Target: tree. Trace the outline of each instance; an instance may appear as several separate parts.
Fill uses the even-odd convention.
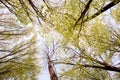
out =
[[[115,6],[119,7],[119,4],[120,0],[112,0],[114,1],[108,0],[74,0],[76,1],[70,0],[63,0],[63,1],[59,3],[59,5],[56,4],[50,0],[43,0],[44,5],[36,4],[35,1],[29,0],[19,0],[16,2],[12,1],[14,0],[8,1],[4,0],[6,1],[0,1],[3,5],[4,5],[13,13],[17,16],[19,20],[23,19],[24,17],[28,19],[28,21],[30,21],[38,23],[45,28],[44,26],[48,26],[46,27],[53,30],[57,30],[58,33],[62,34],[63,38],[63,46],[65,50],[64,53],[65,53],[70,56],[68,56],[63,59],[60,59],[54,63],[59,64],[63,64],[67,65],[71,68],[70,69],[66,68],[62,75],[65,78],[78,80],[81,79],[87,79],[94,80],[92,79],[99,80],[109,79],[113,78],[109,75],[112,73],[108,71],[120,72],[120,68],[119,65],[115,64],[116,56],[117,55],[119,55],[119,49],[120,45],[119,44],[120,40],[119,33],[119,29],[114,27],[108,27],[108,23],[106,26],[104,23],[100,18],[102,18],[105,16],[101,14],[106,11],[112,7]],[[112,13],[112,17],[110,14],[110,17],[116,18],[116,22],[118,20],[119,23],[119,10],[115,8],[116,9],[111,9]],[[25,16],[19,16],[20,14],[18,13],[21,13]],[[37,6],[40,5],[39,7]],[[71,65],[72,67],[69,66]]]
[[[58,80],[57,74],[56,73],[54,69],[54,65],[52,60],[50,59],[53,57],[55,48],[54,41],[53,44],[53,49],[51,50],[48,46],[47,44],[46,47],[47,48],[46,51],[43,51],[47,54],[45,54],[47,57],[47,64],[49,72],[50,78],[52,80]]]
[[[112,62],[112,60],[114,56],[119,54],[118,46],[114,46],[116,42],[114,39],[118,38],[117,44],[119,45],[119,37],[115,37],[118,36],[119,36],[119,29],[117,32],[116,29],[110,30],[109,30],[110,28],[105,26],[102,22],[97,19],[94,19],[97,21],[93,21],[86,23],[84,23],[84,21],[89,20],[89,15],[91,19],[103,12],[101,11],[99,13],[99,10],[101,10],[105,11],[110,8],[110,6],[112,2],[105,6],[104,9],[99,9],[99,5],[98,7],[98,12],[93,14],[94,17],[91,18],[91,14],[93,13],[89,14],[85,15],[86,10],[88,12],[85,7],[81,13],[80,17],[78,16],[79,14],[79,7],[75,7],[78,5],[79,5],[79,1],[77,2],[70,1],[66,1],[66,4],[62,6],[59,6],[62,8],[54,9],[56,10],[52,12],[52,11],[47,15],[49,15],[48,19],[53,22],[54,26],[51,25],[51,26],[64,36],[64,43],[66,44],[71,43],[74,47],[67,46],[68,48],[69,55],[71,55],[70,53],[72,53],[71,50],[72,49],[74,53],[73,52],[73,56],[70,56],[70,58],[66,57],[69,59],[67,61],[65,57],[65,60],[59,59],[57,63],[56,61],[57,64],[62,64],[71,65],[72,67],[71,69],[64,74],[64,76],[68,76],[69,79],[70,75],[72,79],[87,79],[85,78],[93,79],[93,78],[102,80],[107,79],[111,79],[108,72],[106,71],[112,71],[119,72],[120,68],[116,66],[114,66],[115,62]],[[100,69],[104,69],[99,72],[99,73],[95,75],[97,69],[98,72],[99,70]],[[90,3],[89,1],[93,1],[91,0],[88,1],[88,2],[86,6]],[[76,17],[77,15],[78,17],[78,19],[76,19]],[[81,20],[81,23],[78,22]],[[72,72],[74,73],[72,74],[71,74]],[[78,37],[76,36],[79,35]],[[86,16],[88,15],[88,17]],[[75,30],[74,28],[75,26]],[[74,70],[74,72],[72,71]],[[63,13],[64,12],[66,13]],[[112,33],[114,34],[111,34]],[[74,74],[76,75],[73,75]],[[94,75],[96,76],[93,76]]]
[[[35,53],[37,53],[37,51],[35,47],[34,49],[36,42],[36,36],[34,35],[30,37],[31,33],[28,31],[32,31],[29,27],[29,29],[24,27],[12,14],[6,11],[4,6],[2,4],[0,10],[4,12],[0,13],[1,18],[0,19],[0,51],[0,78],[1,80],[5,80],[9,79],[10,80],[27,80],[25,79],[35,80],[37,79],[37,75],[39,72],[39,68],[36,64],[35,66],[35,61],[37,64],[37,59],[35,57]],[[29,38],[24,38],[27,37]]]

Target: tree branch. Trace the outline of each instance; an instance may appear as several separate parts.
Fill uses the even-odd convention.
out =
[[[111,65],[103,65],[99,66],[101,65],[96,65],[84,64],[78,64],[77,65],[85,67],[86,68],[96,68],[104,70],[111,71],[120,72],[120,67],[116,67]],[[72,65],[76,65],[76,64],[73,63],[61,62],[53,62],[56,64],[61,64]]]
[[[75,28],[79,21],[84,18],[85,15],[88,10],[90,5],[93,0],[89,0],[85,8],[81,14],[81,15],[78,19],[74,25],[73,29],[74,28]]]
[[[110,3],[105,6],[93,15],[84,20],[83,22],[86,22],[98,16],[102,13],[114,6],[120,2],[120,1],[119,1],[115,3],[112,1]]]

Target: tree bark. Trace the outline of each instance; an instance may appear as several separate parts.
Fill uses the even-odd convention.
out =
[[[58,78],[54,70],[50,59],[48,55],[48,68],[50,76],[50,79],[53,80],[58,80]]]

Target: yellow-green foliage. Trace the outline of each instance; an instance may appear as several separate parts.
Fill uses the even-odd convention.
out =
[[[115,4],[119,2],[119,0],[113,0],[113,1]]]
[[[52,24],[55,24],[50,26],[52,27],[58,31],[58,32],[64,36],[64,42],[67,43],[72,41],[77,40],[77,36],[78,32],[77,31],[73,29],[73,27],[76,21],[80,14],[80,10],[79,6],[81,5],[78,0],[73,1],[71,0],[67,0],[65,4],[63,5],[61,5],[61,7],[53,11],[49,12],[49,16],[47,18],[52,22],[54,23]]]
[[[82,26],[80,22],[82,22],[80,21],[76,26],[75,28],[73,28],[74,27],[75,23],[78,19],[80,17],[81,13],[84,9],[85,8],[85,5],[83,3],[87,3],[88,0],[83,0],[83,3],[81,3],[79,0],[75,0],[74,2],[73,0],[67,0],[67,1],[65,1],[65,3],[63,5],[59,6],[59,8],[53,8],[53,10],[52,11],[46,10],[46,13],[47,13],[47,19],[53,23],[53,25],[51,25],[52,28],[56,29],[58,32],[64,36],[64,40],[63,41],[64,41],[64,43],[69,43],[70,42],[70,43],[72,42],[73,46],[75,44],[75,42],[77,42],[77,45],[79,41],[78,41],[79,29],[80,29],[80,27],[82,27]],[[93,11],[92,15],[94,13],[94,10],[97,8],[100,9],[102,5],[103,6],[104,3],[108,1],[101,0],[97,1],[96,0],[92,2],[91,6],[92,6],[89,11],[92,12]],[[92,13],[88,14],[89,12],[85,15],[85,20],[87,17],[92,16],[90,15]],[[97,6],[97,3],[99,3],[99,1],[102,3],[99,6]],[[93,8],[93,7],[95,7]],[[84,30],[82,29],[82,30]],[[48,12],[47,12],[48,11]],[[88,14],[88,15],[87,14]],[[86,16],[87,15],[87,16]]]
[[[98,50],[98,51],[102,52],[106,51],[109,46],[110,41],[109,38],[109,32],[106,26],[105,26],[101,23],[99,22],[100,21],[96,22],[92,25],[91,30],[90,34],[91,32],[91,37],[89,39],[91,47],[92,46]]]
[[[95,80],[101,80],[108,79],[110,78],[106,78],[109,76],[107,72],[102,70],[96,69],[89,69],[88,67],[88,69],[81,66],[77,66],[77,67],[74,66],[73,68],[67,71],[66,71],[62,74],[61,79],[72,80],[88,80],[86,79]],[[97,71],[97,72],[96,73],[96,71]]]
[[[28,1],[24,0],[20,0],[23,1],[22,3],[18,0],[12,0],[7,2],[10,3],[6,6],[9,6],[10,11],[15,14],[18,19],[23,23],[26,24],[30,22],[30,16],[32,13],[30,11],[30,9],[29,11],[30,7]],[[28,9],[28,5],[29,7]],[[6,3],[6,2],[5,1],[5,3]]]
[[[94,24],[93,25],[91,29],[91,33],[92,37],[91,36],[90,41],[91,45],[98,49],[98,51],[102,52],[106,51],[109,46],[109,32],[107,28],[107,27],[102,24],[98,22],[97,22]]]
[[[120,3],[117,8],[113,10],[111,14],[112,14],[112,15],[115,19],[116,21],[120,21]]]
[[[18,80],[37,80],[37,75],[38,75],[40,71],[40,67],[37,66],[39,65],[35,65],[39,63],[38,62],[34,55],[36,53],[36,49],[32,47],[31,47],[29,48],[28,49],[24,51],[24,50],[20,52],[17,52],[17,54],[18,54],[16,58],[12,60],[7,61],[9,62],[1,63],[0,66],[1,64],[0,69],[0,79],[2,80],[6,80],[8,79],[13,80],[11,79]],[[23,55],[23,53],[26,55],[21,56],[20,54],[22,53]]]

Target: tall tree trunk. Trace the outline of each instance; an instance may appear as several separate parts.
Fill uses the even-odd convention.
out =
[[[48,55],[47,60],[48,58],[48,68],[50,76],[50,79],[53,80],[58,80],[58,78],[54,70],[50,59]]]

